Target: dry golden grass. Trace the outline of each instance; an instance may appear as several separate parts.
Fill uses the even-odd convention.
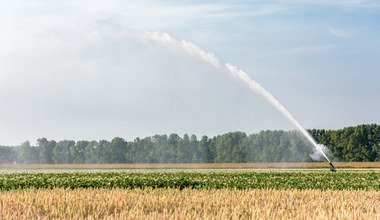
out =
[[[77,169],[87,168],[94,169],[137,169],[155,169],[188,168],[198,169],[203,168],[207,169],[220,168],[245,169],[268,168],[328,168],[329,167],[328,163],[324,162],[314,162],[312,163],[208,163],[210,164],[205,163],[191,164],[187,163],[161,164],[0,164],[0,168],[47,168],[45,169],[54,168],[61,168],[68,169],[72,168]],[[380,169],[380,162],[338,162],[334,163],[335,167],[340,168],[348,167],[359,168],[364,168],[368,167]]]
[[[294,190],[250,190],[246,191],[225,189],[218,190],[166,189],[135,189],[131,190],[119,189],[77,189],[73,190],[57,188],[49,190],[40,190],[32,189],[9,191],[0,191],[0,219],[139,219],[380,219],[380,191],[334,191],[306,190],[302,191]]]

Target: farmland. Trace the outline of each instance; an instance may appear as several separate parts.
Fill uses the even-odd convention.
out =
[[[378,208],[380,204],[380,172],[376,164],[361,164],[347,165],[336,173],[329,172],[325,164],[313,163],[310,167],[294,166],[300,164],[292,164],[291,168],[276,167],[272,164],[262,164],[239,169],[229,167],[230,164],[221,164],[213,169],[206,166],[195,168],[191,166],[168,168],[173,165],[146,167],[137,164],[133,169],[117,165],[78,165],[74,168],[66,165],[30,165],[26,166],[12,165],[3,165],[0,169],[0,219],[45,219],[57,218],[62,219],[108,219],[112,218],[123,219],[197,219],[235,219],[239,218],[302,219],[326,219],[378,219],[380,215]]]
[[[212,189],[208,190],[184,189],[154,189],[150,188],[142,189],[71,189],[56,188],[52,189],[30,189],[6,191],[0,191],[0,219],[7,219],[140,219],[378,219],[380,215],[380,191],[367,191],[357,190],[353,191],[315,190],[278,190],[264,189],[260,190]]]
[[[3,169],[267,169],[272,168],[277,169],[281,168],[286,169],[307,169],[324,168],[328,168],[328,164],[325,162],[313,162],[311,163],[300,162],[296,163],[167,163],[145,164],[0,164],[0,170]],[[367,168],[376,169],[380,170],[380,162],[334,162],[335,167],[338,169],[350,169]]]
[[[336,173],[331,173],[327,171],[297,172],[268,172],[264,171],[260,172],[246,171],[212,171],[208,170],[202,171],[144,171],[138,172],[132,171],[128,172],[124,171],[114,172],[75,172],[71,173],[65,172],[59,173],[13,173],[0,175],[0,189],[4,190],[28,188],[136,188],[144,188],[148,187],[159,188],[171,188],[218,189],[226,188],[237,189],[318,189],[325,190],[329,189],[336,190],[380,190],[379,172],[371,171],[344,171]]]

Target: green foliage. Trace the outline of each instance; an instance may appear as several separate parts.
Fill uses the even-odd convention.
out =
[[[53,158],[52,158],[55,164],[68,164],[73,163],[73,158],[71,153],[71,149],[75,146],[75,142],[71,140],[62,140],[64,141],[59,141],[56,145],[53,150]]]
[[[31,147],[29,141],[26,141],[19,146],[16,151],[17,151],[17,155],[18,157],[15,161],[19,163],[25,163],[23,164],[31,163],[35,163],[39,161],[39,152],[38,152],[36,147]]]
[[[248,189],[309,189],[356,190],[360,189],[369,190],[380,190],[379,173],[373,172],[341,172],[337,173],[323,172],[235,172],[222,171],[218,172],[150,172],[146,173],[114,172],[84,173],[35,173],[7,174],[0,175],[0,189],[5,190],[25,188],[52,188],[56,187],[73,188],[141,188],[150,187],[157,188],[178,188],[215,189],[225,188]]]
[[[344,161],[355,161],[359,162],[366,161],[380,161],[380,125],[374,124],[368,125],[359,125],[355,127],[347,127],[343,129],[334,131],[335,130],[318,130],[314,129],[310,131],[311,135],[315,138],[318,143],[325,145],[332,151],[334,157],[338,158]]]
[[[105,164],[109,162],[111,157],[109,147],[110,149],[110,142],[105,140],[100,140],[98,144],[96,148],[97,148],[97,158],[98,163]]]
[[[16,161],[17,156],[17,152],[13,149],[15,148],[13,147],[0,146],[0,162],[2,163],[6,163],[10,164]]]
[[[307,162],[311,161],[312,146],[298,131],[267,130],[255,134],[247,135],[242,132],[231,132],[211,138],[204,136],[199,140],[193,135],[186,134],[182,137],[176,134],[152,136],[128,142],[118,136],[110,142],[105,140],[97,141],[78,141],[66,140],[57,142],[53,140],[49,141],[45,138],[38,139],[37,146],[31,146],[28,141],[14,148],[0,146],[0,163],[80,163],[200,163],[235,163],[258,162]],[[331,150],[330,158],[342,161],[380,161],[380,125],[370,124],[336,130],[318,130],[314,129],[309,131],[318,143],[325,145]]]
[[[39,150],[40,155],[39,158],[40,163],[46,164],[50,164],[53,163],[53,149],[55,148],[56,144],[55,140],[49,141],[45,138],[42,138],[37,140],[37,146]]]
[[[125,163],[126,159],[125,155],[128,150],[127,147],[127,143],[124,139],[119,137],[115,137],[111,142],[109,146],[109,153],[110,157],[108,163]]]
[[[85,152],[87,147],[89,143],[88,141],[78,141],[71,149],[71,154],[73,157],[74,163],[85,163],[86,159],[85,156]]]

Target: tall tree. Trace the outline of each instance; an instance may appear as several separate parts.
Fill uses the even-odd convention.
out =
[[[181,138],[180,138],[177,134],[173,133],[169,135],[168,142],[168,154],[169,154],[167,163],[173,163],[177,162],[176,157],[177,159],[177,152],[178,144]]]
[[[193,156],[190,147],[191,149],[190,143],[190,139],[188,135],[189,134],[184,134],[184,137],[178,141],[177,150],[177,163],[187,163],[191,162]]]
[[[4,146],[0,146],[0,164],[3,163],[11,164],[12,163],[17,162],[17,153],[14,147]]]
[[[126,152],[128,151],[127,146],[128,146],[126,141],[122,138],[118,137],[116,137],[111,141],[110,146],[110,159],[109,163],[125,163],[126,161]]]
[[[36,148],[31,146],[28,140],[19,146],[18,151],[18,161],[19,163],[30,164],[35,164],[39,163],[39,154]]]
[[[200,153],[198,145],[198,141],[196,135],[192,134],[194,135],[191,135],[190,140],[190,152],[192,155],[191,162],[194,163],[199,163],[200,159]]]
[[[96,141],[92,141],[90,142],[89,142],[85,149],[85,162],[89,164],[93,164],[97,163],[99,159],[99,155],[98,142]]]
[[[202,137],[198,146],[200,154],[200,162],[203,163],[212,163],[211,154],[209,145],[210,143],[210,139],[206,136],[202,136]]]
[[[71,147],[72,149],[75,144],[75,141],[71,140],[63,140],[58,142],[53,150],[53,159],[54,163],[59,164],[69,164],[73,163],[73,158],[71,154]]]
[[[49,141],[45,138],[41,138],[37,140],[37,147],[39,151],[39,155],[40,163],[45,164],[50,164],[54,163],[53,158],[53,149],[54,149],[56,145],[56,141],[52,140],[53,141]]]
[[[89,141],[81,140],[83,141],[78,141],[71,149],[71,154],[73,158],[73,162],[77,164],[83,164],[86,162],[85,153],[86,148],[89,144]]]
[[[167,135],[156,135],[152,137],[152,141],[154,145],[155,156],[156,154],[157,156],[157,162],[160,163],[168,163],[170,156],[171,155],[169,150],[168,137]]]
[[[111,159],[110,144],[110,142],[106,140],[100,140],[97,147],[98,157],[98,163],[102,163],[102,164],[106,163],[110,163]]]

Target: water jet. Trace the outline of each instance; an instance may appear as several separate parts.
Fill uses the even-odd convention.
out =
[[[218,57],[216,57],[213,53],[209,53],[205,51],[191,42],[182,40],[182,42],[174,38],[167,33],[153,32],[146,31],[145,33],[149,35],[152,39],[160,42],[164,44],[169,44],[178,46],[182,48],[187,52],[196,56],[209,63],[218,69],[223,70],[238,78],[248,85],[251,90],[258,93],[264,97],[268,101],[281,113],[301,132],[317,151],[316,151],[328,161],[332,172],[336,171],[331,161],[323,151],[323,145],[317,144],[313,138],[301,125],[292,115],[275,97],[256,81],[249,77],[249,75],[237,67],[232,65],[229,63],[222,64]]]

